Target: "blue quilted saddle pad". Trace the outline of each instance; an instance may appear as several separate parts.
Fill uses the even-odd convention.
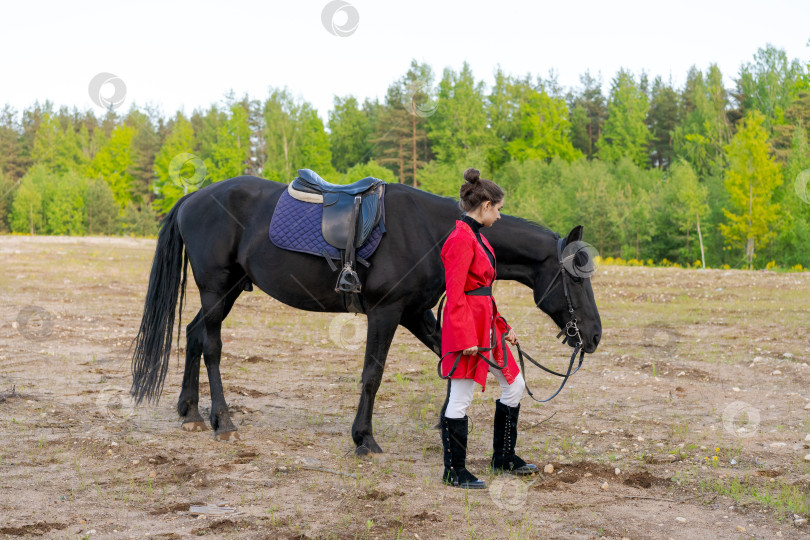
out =
[[[340,259],[339,249],[326,242],[321,232],[322,204],[301,201],[292,197],[285,188],[279,199],[272,216],[269,229],[269,235],[271,242],[279,248],[316,255],[323,257],[322,250],[332,259]],[[356,256],[364,258],[370,257],[378,246],[383,235],[379,222],[372,230],[369,236],[362,246],[356,252]],[[381,223],[384,219],[384,196],[381,202]]]

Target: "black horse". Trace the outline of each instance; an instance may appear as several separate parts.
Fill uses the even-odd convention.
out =
[[[221,326],[240,294],[254,284],[270,296],[292,307],[317,312],[346,312],[341,296],[333,290],[336,277],[323,258],[278,248],[268,239],[268,220],[287,185],[250,176],[242,176],[212,184],[181,198],[167,214],[158,237],[140,328],[134,342],[132,394],[138,402],[158,400],[168,368],[178,293],[182,309],[189,262],[201,297],[201,309],[186,327],[187,337],[185,371],[177,408],[185,430],[206,429],[198,408],[199,367],[202,354],[207,368],[212,402],[209,419],[218,439],[238,438],[225,401],[219,367],[222,347]],[[370,267],[358,266],[368,325],[360,400],[351,431],[358,455],[382,451],[372,434],[372,413],[376,393],[381,381],[388,351],[398,325],[402,325],[439,356],[442,341],[432,310],[446,288],[440,249],[461,215],[456,200],[431,194],[405,185],[389,184],[385,190],[386,231],[376,251],[369,257]],[[506,215],[493,226],[482,231],[495,249],[498,279],[518,281],[533,290],[535,303],[562,329],[570,319],[569,308],[561,286],[555,286],[544,298],[540,298],[558,270],[557,234],[527,220]],[[593,353],[600,339],[601,323],[589,280],[563,274],[581,334],[584,352]],[[582,239],[582,225],[568,233],[566,244]]]

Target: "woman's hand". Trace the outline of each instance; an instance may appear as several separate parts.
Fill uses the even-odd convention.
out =
[[[475,347],[470,347],[463,350],[462,353],[464,355],[470,355],[475,354],[478,350],[478,346],[473,346]]]
[[[511,344],[512,345],[516,345],[518,341],[517,337],[513,329],[511,327],[505,336],[505,340]]]

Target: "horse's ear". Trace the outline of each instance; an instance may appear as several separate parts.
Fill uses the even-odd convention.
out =
[[[566,244],[571,244],[572,242],[581,241],[583,236],[583,225],[578,225],[572,229],[567,238]]]

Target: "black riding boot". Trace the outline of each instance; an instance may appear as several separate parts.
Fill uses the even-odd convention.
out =
[[[493,454],[491,465],[495,472],[506,472],[518,475],[528,475],[537,472],[537,467],[532,464],[528,464],[514,453],[517,435],[517,426],[520,404],[515,407],[510,407],[501,403],[500,400],[496,400],[496,405],[494,421],[493,448]]]
[[[478,479],[465,468],[467,444],[468,424],[468,416],[458,419],[454,419],[441,416],[444,466],[443,482],[446,484],[469,489],[482,489],[486,488],[485,482]]]

